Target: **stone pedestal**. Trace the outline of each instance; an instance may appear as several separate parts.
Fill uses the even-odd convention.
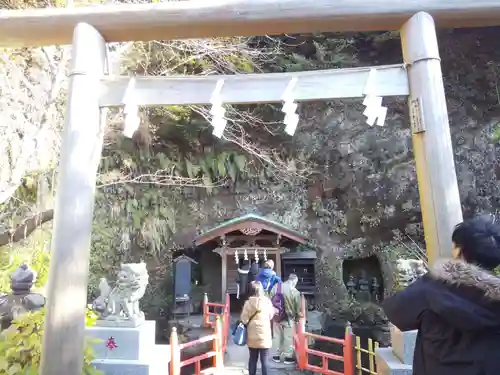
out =
[[[128,327],[96,326],[86,328],[86,336],[100,340],[94,346],[95,355],[94,366],[106,375],[163,375],[168,374],[170,357],[170,349],[168,345],[155,345],[155,321],[146,321],[137,327]]]
[[[402,332],[394,326],[391,326],[391,337],[392,347],[386,348],[381,348],[376,351],[376,359],[377,371],[379,375],[412,375],[413,369],[412,371],[413,355],[416,341],[417,331]]]

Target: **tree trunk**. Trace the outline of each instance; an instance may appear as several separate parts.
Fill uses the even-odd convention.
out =
[[[7,231],[0,234],[0,247],[7,245],[10,243],[15,243],[20,241],[28,237],[34,230],[38,228],[43,224],[47,222],[52,220],[54,215],[54,209],[49,209],[51,210],[44,211],[34,215],[24,220],[24,222],[12,229]]]

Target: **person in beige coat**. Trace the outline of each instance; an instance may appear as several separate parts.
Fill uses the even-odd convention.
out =
[[[275,313],[271,300],[265,294],[261,282],[255,281],[250,284],[250,298],[245,302],[240,319],[243,324],[247,325],[247,345],[249,349],[249,363],[248,365],[249,375],[256,375],[257,367],[257,363],[260,357],[261,369],[261,375],[268,375],[268,363],[269,351],[272,346],[272,336],[271,321]]]

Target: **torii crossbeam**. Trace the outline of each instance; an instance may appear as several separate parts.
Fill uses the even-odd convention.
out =
[[[221,36],[250,36],[333,31],[354,31],[397,30],[414,14],[420,11],[429,13],[434,19],[438,27],[449,28],[494,26],[500,24],[500,2],[495,0],[301,0],[194,0],[190,1],[173,1],[151,4],[100,6],[10,11],[0,11],[0,46],[21,46],[63,44],[70,44],[74,27],[80,22],[88,23],[97,29],[107,42],[116,42],[136,40],[163,40],[189,38],[203,38]]]
[[[0,46],[25,46],[73,43],[71,74],[55,211],[51,266],[49,274],[48,301],[41,370],[42,375],[80,375],[83,361],[84,322],[89,254],[96,174],[102,149],[103,129],[100,107],[123,104],[124,78],[105,77],[106,42],[184,38],[194,38],[333,31],[401,30],[404,76],[400,67],[392,67],[383,74],[392,75],[390,81],[378,88],[383,95],[409,95],[410,119],[427,250],[430,262],[450,252],[452,229],[462,218],[434,20],[438,26],[449,28],[500,25],[500,1],[496,0],[261,0],[195,0],[169,2],[151,5],[125,5],[64,9],[46,9],[0,12]],[[304,81],[298,84],[303,99],[325,97],[361,96],[362,78],[368,73],[362,70],[343,70],[323,73],[329,78],[323,84],[350,82],[348,89],[320,87],[312,92],[304,82],[315,83],[321,73],[304,74]],[[162,93],[178,84],[180,80],[171,81],[145,78],[137,81],[137,92],[145,105],[158,104]],[[221,94],[246,102],[258,102],[253,92],[237,93],[234,83],[239,78],[227,78],[228,83]],[[190,94],[190,102],[205,102],[211,80],[198,80],[202,90]],[[266,101],[278,97],[277,92],[269,92]],[[276,76],[276,85],[283,85],[284,76]],[[193,78],[185,85],[193,85]],[[166,95],[171,101],[176,96]]]

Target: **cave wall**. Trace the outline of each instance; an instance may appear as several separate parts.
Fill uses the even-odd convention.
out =
[[[314,155],[320,174],[309,181],[296,183],[263,184],[257,187],[247,183],[239,183],[235,191],[222,191],[216,195],[193,200],[189,205],[191,214],[186,218],[185,230],[177,236],[178,241],[185,241],[222,221],[251,212],[265,216],[289,226],[308,235],[320,255],[317,262],[320,301],[325,307],[336,303],[333,299],[345,298],[342,280],[341,260],[346,257],[365,257],[375,253],[382,262],[386,294],[393,291],[391,241],[398,236],[423,244],[423,231],[406,101],[402,98],[385,98],[385,102],[389,109],[386,125],[382,127],[369,127],[364,121],[362,100],[347,100],[324,103],[310,103],[301,105],[301,122],[292,142],[302,152]],[[500,145],[491,139],[492,132],[500,121],[500,95],[497,87],[498,71],[496,61],[500,53],[495,51],[496,35],[500,35],[500,28],[491,29],[448,31],[440,32],[439,38],[456,167],[464,213],[466,217],[478,212],[495,212],[500,209]],[[372,45],[365,45],[360,42],[356,59],[358,66],[397,63],[401,61],[399,39],[397,35]]]
[[[335,313],[350,311],[346,319],[352,321],[364,314],[350,299],[342,279],[342,263],[344,258],[377,256],[380,262],[385,294],[391,294],[396,287],[393,266],[403,243],[423,246],[424,241],[406,98],[385,98],[384,103],[389,108],[385,127],[370,127],[364,121],[362,99],[325,102],[301,103],[299,107],[301,121],[294,137],[281,137],[264,132],[254,139],[256,144],[266,142],[267,149],[291,149],[312,163],[314,171],[308,179],[295,178],[285,179],[238,180],[209,194],[204,188],[186,187],[175,209],[175,231],[161,251],[145,257],[144,249],[125,249],[113,252],[109,259],[95,258],[90,267],[97,280],[103,264],[110,270],[121,261],[146,259],[151,277],[151,300],[142,300],[149,318],[162,313],[170,285],[164,281],[170,276],[168,251],[192,247],[192,240],[202,232],[230,219],[249,213],[261,215],[286,225],[306,235],[317,252],[317,306],[323,311]],[[440,31],[439,38],[453,145],[461,199],[465,217],[481,212],[500,212],[500,143],[492,140],[493,131],[500,123],[500,91],[498,87],[500,52],[496,48],[500,28]],[[399,37],[396,33],[382,33],[376,38],[358,34],[346,36],[352,48],[342,52],[347,62],[343,67],[394,64],[402,61]],[[219,285],[220,265],[211,257],[213,272],[195,292],[200,295],[212,289],[212,284]],[[157,200],[166,206],[174,203],[163,198],[175,189],[169,187],[153,186],[154,192],[163,191]],[[118,237],[115,233],[100,237],[102,247],[108,246],[109,238]],[[373,305],[373,309],[372,319],[380,319],[379,311]],[[331,34],[330,39],[343,39],[337,34]],[[224,142],[216,140],[218,145],[224,146]],[[124,219],[124,227],[131,225]],[[112,227],[101,223],[100,227]]]

